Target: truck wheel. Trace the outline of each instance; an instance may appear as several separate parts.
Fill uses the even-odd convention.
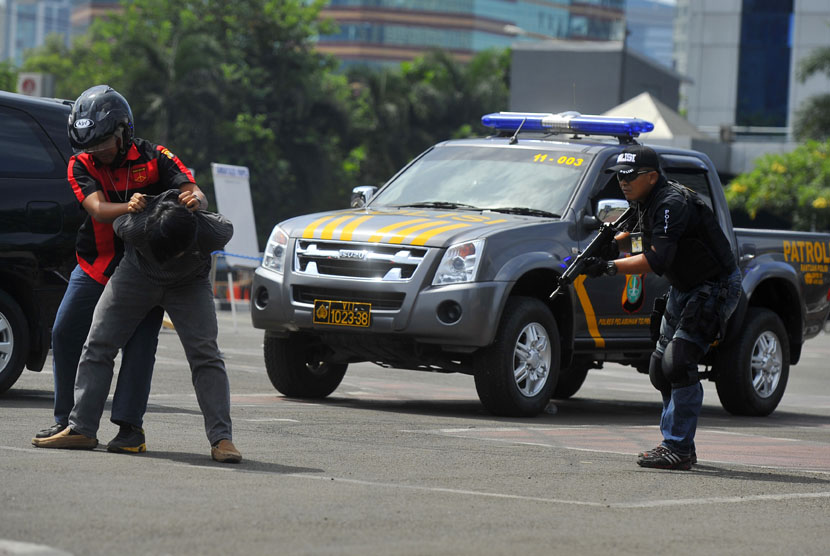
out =
[[[581,361],[575,360],[569,368],[561,370],[553,392],[552,398],[562,400],[570,398],[581,388],[587,376],[589,369],[593,367],[593,363],[588,361]]]
[[[23,371],[28,351],[29,338],[26,318],[18,305],[13,298],[4,292],[0,290],[0,393],[7,391],[17,380]]]
[[[300,398],[324,398],[337,389],[345,374],[348,364],[333,364],[324,362],[319,359],[320,346],[304,335],[293,335],[288,338],[278,338],[266,336],[264,340],[264,355],[267,374],[274,387],[285,396]]]
[[[493,344],[479,351],[475,379],[476,390],[483,405],[494,414],[504,416],[535,416],[545,408],[550,398],[559,373],[560,343],[556,321],[545,304],[536,298],[512,297],[507,302]]]
[[[747,312],[743,328],[735,339],[718,354],[715,364],[716,387],[723,408],[734,415],[765,416],[773,412],[782,398],[788,379],[790,359],[789,346],[785,327],[778,315],[770,310],[762,308],[750,307]]]

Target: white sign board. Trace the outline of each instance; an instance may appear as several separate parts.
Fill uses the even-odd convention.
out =
[[[229,254],[226,258],[229,265],[256,268],[259,264],[260,252],[258,246],[254,219],[254,215],[249,183],[249,172],[248,167],[211,163],[211,167],[218,211],[232,222],[234,229],[234,234],[231,240],[223,250]]]
[[[54,86],[54,80],[51,74],[32,72],[22,72],[18,73],[17,91],[21,94],[38,97],[49,97],[53,96]]]

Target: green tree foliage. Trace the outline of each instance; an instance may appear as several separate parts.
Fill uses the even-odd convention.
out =
[[[122,3],[123,12],[94,22],[87,34],[77,39],[70,49],[53,40],[30,54],[25,63],[26,70],[51,72],[56,76],[58,96],[73,99],[92,84],[107,83],[126,96],[133,110],[137,135],[168,146],[196,171],[199,184],[211,189],[210,162],[246,165],[251,169],[252,193],[261,242],[276,221],[293,214],[337,206],[346,198],[342,161],[347,158],[349,119],[349,90],[343,76],[333,73],[334,62],[315,51],[312,37],[328,29],[317,18],[322,1],[280,0],[238,0],[231,11],[223,0],[137,0]]]
[[[10,62],[0,62],[0,90],[12,92],[16,91],[17,79],[17,74],[13,66]]]
[[[237,0],[231,10],[224,0],[135,0],[122,2],[123,12],[95,21],[86,34],[76,39],[70,48],[54,38],[27,55],[24,70],[50,72],[56,77],[56,96],[73,99],[92,85],[106,83],[120,91],[132,105],[137,135],[169,147],[196,172],[197,183],[211,192],[210,162],[249,166],[258,234],[261,246],[275,223],[292,215],[346,206],[351,186],[383,183],[399,168],[436,141],[486,132],[478,123],[481,114],[507,107],[509,52],[484,52],[465,65],[438,51],[393,69],[339,72],[335,60],[316,51],[314,37],[330,32],[330,24],[318,18],[324,0]]]
[[[812,139],[819,140],[830,138],[830,93],[813,96],[807,99],[799,108],[796,114],[794,125],[794,134],[797,139],[802,140]],[[813,75],[822,73],[830,77],[830,47],[823,47],[815,50],[799,63],[798,76],[799,80],[803,83]]]
[[[445,139],[480,135],[488,132],[479,123],[482,114],[506,109],[509,91],[509,50],[480,52],[467,64],[462,64],[443,51],[436,50],[394,69],[353,68],[348,75],[357,104],[355,120],[365,147],[361,176],[365,183],[379,184],[389,178],[400,167],[434,143]]]
[[[726,195],[730,208],[745,210],[753,220],[762,210],[792,223],[794,230],[830,230],[830,140],[822,142],[810,141],[788,154],[769,154],[760,158],[752,171],[739,175],[727,186]]]

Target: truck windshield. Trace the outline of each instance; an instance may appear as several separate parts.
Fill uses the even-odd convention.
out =
[[[371,205],[455,207],[464,210],[504,209],[508,206],[513,212],[543,216],[560,215],[584,172],[590,165],[591,156],[583,153],[512,148],[457,146],[450,145],[435,148],[416,161],[376,195]]]

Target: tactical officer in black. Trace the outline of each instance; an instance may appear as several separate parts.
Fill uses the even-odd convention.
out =
[[[663,438],[661,445],[638,455],[639,466],[666,469],[689,469],[696,460],[694,437],[703,399],[703,389],[698,377],[698,364],[712,343],[723,336],[728,318],[737,306],[741,291],[741,277],[729,244],[709,207],[691,190],[675,182],[669,182],[662,173],[657,152],[645,146],[633,145],[618,154],[617,163],[605,172],[616,172],[623,195],[639,209],[624,227],[631,232],[642,232],[644,253],[608,261],[594,257],[585,271],[590,276],[654,272],[665,276],[671,284],[655,350],[651,357],[649,373],[653,385],[663,394],[663,408],[660,425]]]

